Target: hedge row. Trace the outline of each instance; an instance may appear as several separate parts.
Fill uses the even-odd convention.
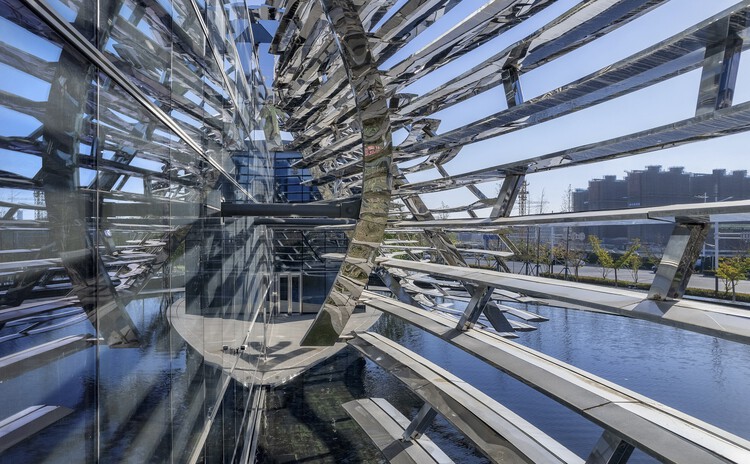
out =
[[[580,276],[576,279],[574,276],[570,276],[566,279],[562,274],[541,273],[540,276],[545,277],[558,279],[562,280],[574,280],[578,282],[609,286],[615,286],[632,289],[649,290],[651,283],[637,283],[624,280],[619,280],[616,286],[614,279],[607,279],[599,277]],[[716,294],[712,289],[688,288],[685,293],[689,296],[693,296],[718,299],[727,300],[732,300],[731,291],[727,293],[720,291]],[[736,293],[736,302],[750,302],[750,294],[740,293]]]

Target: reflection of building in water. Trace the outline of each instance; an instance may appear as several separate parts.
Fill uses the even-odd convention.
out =
[[[674,13],[674,36],[632,49],[632,55],[561,86],[554,65],[578,69],[577,53],[607,49],[612,32],[637,35],[675,3],[656,0],[593,0],[565,5],[548,0],[491,0],[483,3],[443,0],[389,1],[160,1],[0,0],[0,365],[0,462],[253,462],[268,424],[263,413],[276,396],[266,394],[346,347],[345,355],[368,357],[343,374],[362,384],[364,368],[375,368],[413,392],[421,405],[416,411],[388,398],[362,398],[325,408],[303,406],[324,429],[287,429],[287,450],[266,460],[334,462],[339,458],[320,444],[337,441],[368,449],[363,455],[413,462],[448,461],[455,449],[440,450],[427,436],[446,428],[429,428],[438,414],[453,425],[452,434],[493,461],[568,462],[624,462],[635,448],[667,462],[750,462],[750,444],[745,440],[573,366],[511,341],[550,321],[525,303],[540,300],[622,315],[740,343],[750,342],[750,323],[746,314],[713,301],[697,303],[681,298],[709,224],[749,219],[748,201],[693,206],[695,192],[722,199],[746,175],[717,173],[720,188],[695,175],[696,190],[679,191],[680,169],[663,174],[679,178],[663,211],[643,195],[635,206],[620,201],[631,193],[624,183],[608,176],[595,186],[615,212],[544,215],[532,208],[526,187],[534,174],[613,159],[747,131],[749,103],[733,101],[750,8],[744,1],[723,12],[712,2],[695,2],[703,17],[694,25]],[[555,241],[572,227],[649,227],[664,222],[669,245],[648,293],[509,274],[508,260],[522,255],[523,232],[533,226]],[[597,105],[698,72],[696,112],[683,121],[587,145],[565,141],[550,153],[530,131],[548,128],[541,124]],[[432,334],[424,349],[440,351],[448,343],[567,407],[595,432],[582,449],[569,450],[564,424],[533,424],[461,379],[389,338],[401,323]],[[517,131],[530,150],[511,149],[504,136]],[[366,331],[383,312],[390,315],[375,333]],[[522,92],[536,78],[551,89]],[[638,173],[645,193],[653,168]],[[520,198],[525,216],[510,216]],[[348,439],[336,432],[345,420]]]

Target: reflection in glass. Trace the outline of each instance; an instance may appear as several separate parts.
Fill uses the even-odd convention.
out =
[[[19,440],[0,440],[3,462],[167,462],[183,462],[202,456],[212,460],[229,459],[244,448],[246,430],[238,424],[210,430],[215,421],[232,424],[235,413],[247,407],[254,394],[254,375],[265,340],[262,315],[270,265],[267,233],[247,219],[223,221],[215,213],[222,200],[246,200],[230,181],[237,182],[261,200],[269,198],[270,161],[262,145],[251,142],[249,92],[254,92],[228,39],[235,33],[221,5],[211,5],[210,29],[204,31],[191,2],[53,2],[51,18],[42,19],[17,0],[3,0],[0,9],[0,150],[4,161],[0,176],[0,361],[0,391],[5,399],[0,406],[0,417],[31,423]],[[67,22],[134,85],[139,97],[95,61],[91,52],[61,38],[54,28]],[[252,340],[259,347],[238,352]],[[177,126],[193,141],[174,131]]]

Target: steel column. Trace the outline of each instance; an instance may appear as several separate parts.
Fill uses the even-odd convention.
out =
[[[304,309],[303,302],[303,278],[304,274],[301,270],[298,275],[298,283],[299,281],[298,290],[298,312],[300,315],[303,314]]]
[[[502,80],[507,104],[508,108],[522,104],[524,100],[520,84],[520,77],[518,69],[516,66],[511,65],[503,68],[501,72]]]
[[[405,303],[410,304],[416,307],[421,307],[421,305],[401,286],[399,281],[384,267],[378,267],[375,271],[376,274],[396,298]]]
[[[633,446],[608,430],[605,430],[589,456],[588,457],[585,464],[625,464],[634,450]]]
[[[706,45],[704,61],[696,110],[696,116],[731,106],[734,93],[743,45],[743,40],[738,33],[748,22],[748,15],[746,11],[722,18],[710,26],[712,40]]]
[[[402,439],[405,441],[409,441],[419,439],[424,433],[437,415],[437,411],[431,407],[430,403],[424,403],[417,415],[405,430]]]
[[[490,218],[509,217],[510,215],[525,178],[525,174],[517,174],[515,175],[508,175],[504,178],[498,194],[496,202],[490,214]]]
[[[699,255],[707,234],[709,226],[707,222],[697,222],[693,223],[676,223],[659,265],[648,295],[648,299],[655,300],[678,299],[683,296],[689,280],[692,274],[695,263]]]
[[[287,283],[287,314],[292,316],[293,312],[293,277],[292,273],[286,273]]]
[[[465,331],[473,327],[479,317],[482,313],[486,305],[489,301],[495,288],[483,285],[477,286],[472,285],[473,289],[471,298],[458,322],[457,327],[458,330]]]
[[[391,166],[392,142],[387,99],[377,66],[371,55],[368,38],[353,2],[341,0],[320,0],[323,11],[331,26],[346,69],[356,104],[363,145],[363,159],[364,165],[361,207],[358,221],[352,234],[350,244],[341,267],[329,293],[315,320],[301,341],[302,346],[334,344],[346,325],[374,266],[374,261],[385,231],[390,203],[392,184]]]

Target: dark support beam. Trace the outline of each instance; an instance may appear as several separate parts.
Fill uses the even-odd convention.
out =
[[[517,66],[505,66],[501,72],[502,74],[502,80],[508,108],[519,105],[524,102],[520,84],[520,77]]]
[[[588,457],[585,464],[626,464],[634,449],[633,445],[630,444],[608,430],[605,430],[589,456]]]
[[[421,305],[403,288],[398,280],[384,267],[379,267],[374,270],[374,272],[377,276],[394,295],[399,301],[419,307]]]
[[[437,411],[431,407],[429,403],[424,403],[417,415],[405,430],[403,436],[403,441],[409,441],[419,439],[421,437],[437,415]]]
[[[475,286],[472,285],[470,292],[472,296],[464,312],[460,318],[457,326],[458,330],[464,331],[470,329],[475,323],[484,310],[485,306],[491,299],[494,288],[485,285]]]
[[[492,326],[498,333],[505,334],[514,332],[515,330],[506,317],[505,314],[495,302],[489,301],[485,306],[483,311],[486,318],[488,319]]]
[[[525,174],[519,174],[517,175],[509,175],[504,178],[498,194],[496,202],[490,214],[490,218],[509,217],[510,215],[525,178]]]
[[[446,264],[453,266],[464,267],[469,268],[463,257],[454,245],[450,241],[446,233],[439,229],[437,230],[424,230],[425,236],[441,257]]]
[[[221,206],[221,215],[225,217],[260,216],[283,217],[321,217],[358,219],[360,210],[360,198],[355,197],[333,202],[293,203],[240,203],[224,202]]]
[[[348,227],[353,228],[355,224],[355,220],[349,219],[319,218],[285,218],[263,217],[252,220],[254,225],[263,225],[274,228],[286,228],[290,227],[307,229],[325,226]]]
[[[466,330],[474,324],[482,312],[487,316],[494,328],[500,332],[513,332],[513,329],[505,316],[501,311],[490,309],[495,304],[490,301],[493,290],[490,287],[487,295],[482,295],[483,291],[481,286],[474,285],[466,282],[462,282],[466,290],[469,294],[473,303],[475,298],[482,298],[485,302],[477,308],[478,313],[471,315],[472,320],[464,313],[458,326],[462,330]],[[448,239],[446,234],[441,230],[433,230],[425,229],[424,234],[446,263],[451,266],[463,267],[468,268],[468,265],[459,251]],[[472,307],[470,302],[467,312]]]

